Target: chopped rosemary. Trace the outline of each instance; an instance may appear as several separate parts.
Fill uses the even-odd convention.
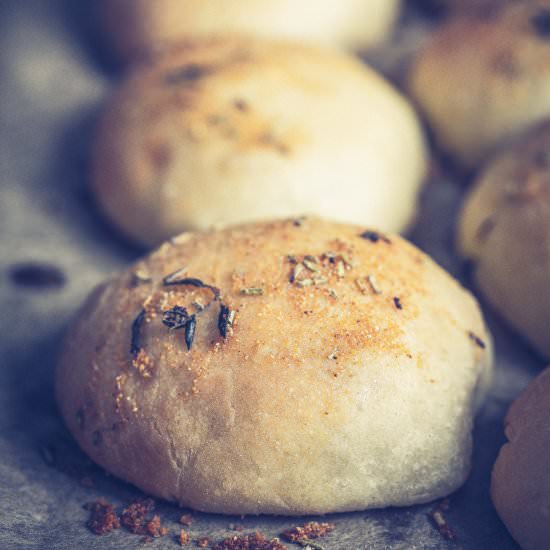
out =
[[[328,359],[332,360],[336,360],[337,358],[338,349],[337,348],[333,348],[335,349],[328,355]]]
[[[197,321],[195,315],[191,315],[188,319],[185,325],[185,332],[184,336],[186,345],[188,350],[192,350],[191,349],[194,339],[196,329]]]
[[[297,264],[297,260],[295,256],[290,254],[288,255],[287,256],[287,260],[292,264]]]
[[[343,261],[339,261],[337,264],[337,275],[339,278],[343,278],[345,275],[345,267]]]
[[[366,294],[368,290],[367,286],[365,282],[362,278],[356,278],[355,281],[355,283],[358,288],[361,292],[362,294]]]
[[[235,317],[236,313],[235,311],[230,309],[229,307],[222,303],[220,306],[220,310],[218,320],[218,329],[222,337],[226,338],[228,333],[231,331]]]
[[[328,292],[329,296],[330,296],[335,299],[338,299],[338,296],[335,290],[333,289],[329,289]]]
[[[303,279],[296,281],[296,285],[301,288],[305,287],[312,286],[314,283],[313,279],[307,278],[309,279]]]
[[[304,266],[301,263],[296,265],[292,273],[290,278],[290,282],[296,282],[298,277],[304,270]]]
[[[394,297],[393,300],[395,306],[398,310],[402,310],[403,308],[403,306],[400,298],[398,297]]]
[[[382,293],[378,285],[378,283],[374,275],[370,274],[367,276],[367,280],[373,292],[378,295]]]
[[[255,287],[248,287],[250,288],[245,288],[241,289],[240,293],[243,295],[253,296],[262,295],[264,294],[263,288]]]
[[[141,309],[141,310],[135,319],[132,324],[131,331],[131,343],[130,352],[132,356],[136,357],[141,349],[141,328],[143,323],[145,319],[145,309]]]
[[[360,234],[360,237],[373,243],[376,243],[380,241],[384,242],[388,244],[391,244],[391,240],[389,239],[384,235],[378,232],[370,230],[368,230]]]
[[[302,262],[305,267],[309,270],[313,272],[318,272],[320,268],[316,265],[317,261],[314,257],[310,256],[306,256]]]
[[[187,267],[183,267],[170,274],[163,278],[163,284],[166,285],[171,285],[180,284],[181,279],[182,281],[182,277],[187,271]]]
[[[321,285],[328,284],[328,282],[329,282],[327,278],[321,275],[316,275],[313,277],[313,281],[315,285]]]
[[[168,310],[163,312],[163,316],[162,321],[169,329],[175,330],[183,328],[186,324],[189,318],[189,315],[187,311],[184,307],[178,306],[177,305],[172,308]]]

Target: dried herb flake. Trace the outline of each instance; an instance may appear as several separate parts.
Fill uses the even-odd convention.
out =
[[[141,349],[141,328],[145,319],[145,309],[142,309],[139,313],[135,319],[132,324],[131,331],[131,343],[130,352],[132,356],[136,357]]]

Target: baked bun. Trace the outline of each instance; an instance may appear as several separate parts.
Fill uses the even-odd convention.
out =
[[[493,502],[499,515],[514,538],[524,550],[548,550],[550,538],[550,472],[550,369],[546,369],[536,378],[511,406],[506,419],[506,434],[508,441],[501,450],[493,470],[491,490]]]
[[[402,230],[412,219],[426,166],[423,136],[416,116],[409,103],[380,76],[350,56],[298,45],[244,39],[219,39],[190,41],[157,63],[136,70],[114,94],[101,119],[97,134],[93,168],[93,186],[99,202],[114,224],[134,240],[154,245],[180,232],[270,218],[312,213],[343,221],[373,224],[390,231]]]
[[[390,33],[399,11],[401,0],[339,0],[335,2],[320,2],[316,0],[239,0],[153,0],[101,0],[102,19],[110,41],[119,58],[128,61],[159,50],[184,38],[214,34],[252,34],[264,37],[291,39],[358,50],[381,42]]]
[[[472,418],[488,384],[492,363],[491,342],[475,299],[428,257],[398,236],[308,218],[251,225],[178,237],[95,291],[68,333],[57,375],[57,395],[64,419],[82,448],[103,468],[153,495],[204,511],[237,514],[318,514],[425,502],[450,493],[463,483],[470,469]]]
[[[550,277],[550,121],[532,131],[524,138],[494,158],[481,175],[466,200],[460,217],[459,232],[459,246],[462,254],[473,262],[473,273],[477,284],[494,308],[544,356],[550,359],[550,339],[548,333],[550,322],[550,293],[547,288]]]
[[[410,78],[411,93],[431,126],[438,145],[468,169],[473,168],[499,147],[550,115],[550,1],[541,8],[541,2],[528,2],[512,5],[483,17],[464,17],[452,18],[439,29],[421,51],[413,66]]]

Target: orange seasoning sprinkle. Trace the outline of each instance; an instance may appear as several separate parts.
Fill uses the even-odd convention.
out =
[[[187,545],[190,541],[190,537],[188,533],[185,530],[181,529],[178,539],[179,544],[183,547],[183,546]]]
[[[94,533],[98,535],[102,535],[110,532],[120,527],[120,521],[114,510],[114,506],[110,504],[104,499],[98,499],[97,501],[86,504],[84,508],[91,511],[90,517],[87,523],[88,528]]]
[[[450,508],[450,503],[448,499],[444,499],[435,507],[429,515],[442,537],[448,540],[453,540],[457,538],[456,534],[450,526],[445,518],[444,513]]]
[[[148,527],[147,515],[154,510],[154,501],[151,499],[137,499],[124,509],[121,515],[121,522],[130,532],[138,534],[153,534],[149,531],[155,531],[154,523]]]
[[[335,525],[330,523],[320,523],[315,521],[311,521],[301,526],[297,526],[282,533],[283,537],[293,542],[304,541],[320,538],[325,536],[332,532],[335,528]]]

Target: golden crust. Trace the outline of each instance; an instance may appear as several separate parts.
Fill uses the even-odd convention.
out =
[[[398,237],[371,232],[361,238],[364,228],[306,219],[262,223],[178,237],[115,278],[106,288],[97,292],[69,332],[57,375],[57,392],[63,416],[83,449],[103,467],[149,493],[203,510],[227,513],[322,513],[428,501],[456,489],[468,475],[473,411],[488,382],[492,363],[491,342],[474,299],[421,252]],[[183,330],[170,330],[162,322],[162,312],[177,305],[196,312],[196,301],[205,309],[196,313],[196,331],[190,352],[186,348]],[[221,290],[219,301],[213,289],[161,284],[164,277],[185,267],[177,276],[196,278]],[[143,307],[146,318],[139,332],[139,354],[130,355],[132,323]],[[221,303],[237,314],[224,339],[219,326]]]
[[[548,428],[548,420],[550,413],[550,369],[545,369],[513,403],[506,418],[506,433],[508,441],[501,449],[493,470],[491,489],[492,498],[497,511],[512,535],[524,550],[543,550],[547,548],[550,537],[550,525],[548,521],[548,512],[550,508],[550,480],[548,476],[548,465],[550,461],[550,432]]]
[[[473,168],[502,145],[507,143],[550,114],[550,22],[549,3],[540,1],[510,5],[504,9],[490,10],[477,17],[453,17],[439,29],[418,56],[410,75],[410,91],[434,131],[437,142],[467,168]]]
[[[156,244],[184,230],[197,230],[265,219],[313,213],[341,221],[373,224],[387,230],[401,231],[411,220],[426,167],[423,134],[412,107],[379,75],[350,56],[294,44],[221,37],[186,42],[156,62],[136,69],[115,93],[101,119],[97,133],[93,161],[93,190],[109,218],[127,235],[146,244]]]
[[[550,158],[550,123],[547,122],[535,128],[516,143],[495,157],[480,176],[466,200],[459,222],[459,247],[462,254],[474,262],[474,275],[478,285],[498,312],[517,330],[526,337],[537,350],[546,357],[550,357],[550,341],[547,334],[547,329],[550,318],[550,297],[547,291],[547,283],[550,276],[550,243],[548,221],[550,217]]]

